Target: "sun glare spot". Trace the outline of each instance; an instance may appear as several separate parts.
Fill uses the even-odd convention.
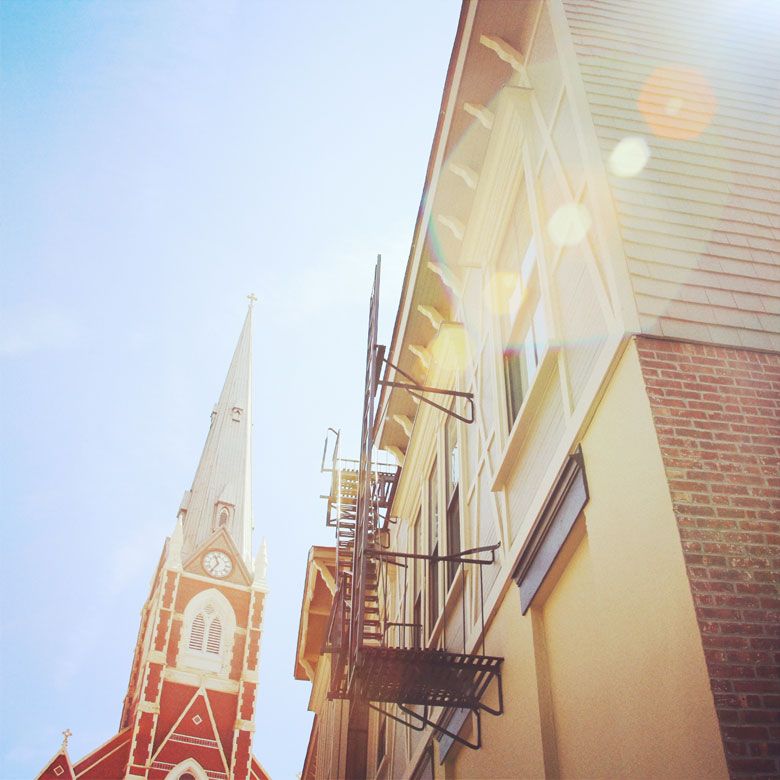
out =
[[[520,276],[519,272],[502,271],[496,271],[490,275],[489,281],[484,290],[485,299],[485,303],[488,309],[499,315],[504,315],[508,313],[509,309],[509,303],[512,299],[520,285]]]
[[[592,222],[588,209],[583,204],[569,203],[558,208],[548,222],[547,230],[551,240],[558,246],[572,246],[578,244],[587,234]]]
[[[465,327],[459,323],[444,323],[430,345],[430,349],[434,362],[446,371],[454,371],[461,372],[465,370],[469,363],[469,342]]]
[[[662,67],[653,71],[644,84],[638,100],[638,107],[650,129],[658,137],[684,140],[698,137],[710,124],[716,109],[716,101],[714,93],[705,75],[696,69],[681,66]]]
[[[650,148],[643,137],[628,137],[623,139],[616,145],[609,158],[609,168],[614,175],[625,178],[637,175],[645,168],[650,156]]]
[[[665,113],[669,116],[675,117],[679,115],[684,104],[682,99],[679,97],[675,97],[670,99],[666,102]]]

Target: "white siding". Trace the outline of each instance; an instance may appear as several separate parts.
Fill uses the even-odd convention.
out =
[[[652,152],[644,172],[629,178],[610,177],[642,327],[645,332],[754,347],[780,349],[780,101],[778,97],[780,58],[777,34],[780,17],[771,3],[686,2],[619,0],[563,0],[605,165],[616,144],[626,136],[644,136]],[[666,118],[661,110],[667,94],[675,94],[672,82],[660,82],[659,111],[648,118],[654,123],[666,123],[667,130],[654,134],[637,104],[643,89],[656,68],[695,68],[711,87],[715,100],[714,114],[708,122],[706,99],[682,107],[681,116],[690,108],[705,127],[691,137],[663,137],[664,132],[686,136],[674,127],[674,108]]]

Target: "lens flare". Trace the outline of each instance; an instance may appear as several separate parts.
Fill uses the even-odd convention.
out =
[[[520,284],[520,272],[500,271],[493,271],[487,278],[484,288],[484,302],[488,310],[500,315],[506,315],[509,311],[509,304]]]
[[[628,137],[623,139],[616,145],[609,158],[609,167],[611,172],[618,177],[627,178],[635,176],[643,170],[650,158],[650,148],[643,137]]]
[[[434,362],[446,371],[457,372],[462,372],[468,367],[470,357],[469,340],[464,326],[459,323],[444,323],[430,345],[430,351]]]
[[[681,140],[695,139],[710,125],[716,109],[716,98],[706,77],[698,70],[682,66],[673,66],[655,69],[644,84],[638,100],[638,107],[646,123],[657,137]]]
[[[583,204],[569,203],[558,208],[549,220],[547,226],[548,235],[557,246],[574,246],[584,239],[592,223],[591,217],[587,208]]]

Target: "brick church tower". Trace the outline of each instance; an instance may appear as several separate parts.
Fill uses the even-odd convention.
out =
[[[266,586],[267,561],[264,543],[256,561],[252,563],[251,444],[251,334],[252,312],[251,303],[219,400],[212,413],[209,432],[191,489],[185,492],[172,536],[166,540],[143,612],[118,734],[79,761],[70,762],[66,741],[37,778],[67,780],[76,778],[174,780],[242,780],[268,777],[251,751],[261,629]]]

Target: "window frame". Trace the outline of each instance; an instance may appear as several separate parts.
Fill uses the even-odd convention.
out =
[[[388,720],[387,715],[383,712],[379,712],[377,719],[377,734],[375,762],[377,776],[388,756]]]
[[[165,779],[179,780],[188,773],[198,780],[208,780],[208,776],[206,772],[194,758],[187,758],[182,761],[171,769]]]
[[[425,631],[423,604],[426,587],[424,561],[413,559],[413,568],[412,597],[410,601],[411,613],[408,621],[413,624],[411,628],[412,639],[411,646],[418,649],[423,647],[423,638]],[[415,522],[412,528],[412,550],[414,554],[421,554],[424,548],[423,529],[423,508],[421,503],[417,510]]]
[[[185,607],[182,621],[177,660],[177,665],[181,667],[213,672],[222,676],[228,676],[230,670],[237,623],[234,610],[227,598],[217,588],[207,588],[194,595]],[[199,615],[203,614],[209,604],[214,607],[214,615],[204,627],[201,649],[190,647],[192,630]],[[216,654],[207,649],[210,630],[218,619],[220,628],[219,650]]]
[[[509,434],[521,414],[550,347],[552,326],[542,278],[544,273],[543,242],[536,234],[528,189],[528,172],[524,169],[501,231],[501,238],[492,265],[494,274],[516,276],[516,282],[511,291],[501,295],[500,285],[494,285],[493,300],[496,317],[496,328],[500,345],[502,383],[506,418],[505,433]],[[529,360],[529,345],[534,356]],[[527,236],[527,243],[520,244]]]
[[[461,466],[460,432],[457,420],[452,417],[448,417],[444,425],[445,464],[446,470],[445,495],[445,549],[447,555],[452,555],[461,551],[463,538],[462,527],[462,514],[460,504],[460,487],[462,471]],[[445,594],[449,592],[463,563],[449,561],[446,566],[445,583]],[[457,479],[453,480],[453,452],[457,452]],[[457,533],[457,543],[454,542],[454,537]],[[454,437],[454,446],[451,445]]]
[[[426,504],[427,555],[439,556],[441,548],[441,518],[440,473],[438,453],[435,451],[428,473],[426,481]],[[426,629],[425,634],[429,641],[433,635],[439,618],[442,612],[439,562],[435,559],[426,561],[425,572],[426,596],[425,600],[426,608]]]

